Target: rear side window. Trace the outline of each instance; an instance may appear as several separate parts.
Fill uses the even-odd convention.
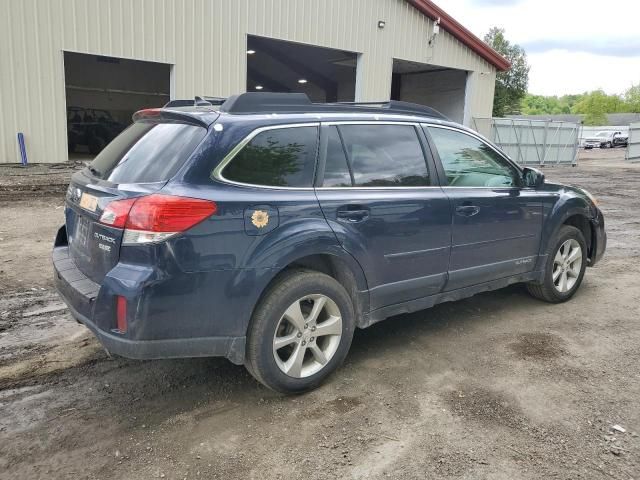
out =
[[[225,179],[236,182],[255,185],[282,187],[311,187],[313,182],[315,165],[318,131],[318,127],[290,127],[267,130],[257,134],[231,161],[224,169],[222,173]]]
[[[339,129],[345,146],[356,186],[429,186],[429,175],[420,142],[415,128],[410,125],[340,125]]]
[[[352,181],[346,157],[338,131],[336,126],[331,126],[328,131],[327,138],[327,143],[325,161],[324,177],[322,187],[348,187],[352,186]]]
[[[165,181],[171,178],[191,154],[206,135],[206,129],[198,126],[175,123],[134,123],[124,131],[102,150],[90,165],[91,172],[98,177],[116,183],[144,183]]]

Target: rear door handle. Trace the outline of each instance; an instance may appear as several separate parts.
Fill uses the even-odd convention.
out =
[[[462,206],[457,206],[455,210],[457,215],[465,217],[470,217],[475,215],[479,213],[480,209],[480,207],[472,205],[460,205]]]
[[[337,210],[337,219],[343,221],[353,223],[360,222],[364,221],[368,219],[370,213],[368,209],[357,206],[347,206],[341,207]]]

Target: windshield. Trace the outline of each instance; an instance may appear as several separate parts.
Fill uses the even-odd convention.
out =
[[[607,137],[609,136],[609,132],[606,132],[602,131],[604,132],[599,132],[595,135],[598,137]]]
[[[91,163],[88,168],[94,176],[115,183],[147,183],[165,181],[170,179],[191,154],[206,134],[206,129],[198,126],[175,123],[134,123],[113,140]]]

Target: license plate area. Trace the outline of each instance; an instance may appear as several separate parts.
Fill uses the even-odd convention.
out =
[[[80,207],[91,212],[95,212],[97,208],[98,203],[98,199],[96,196],[83,192],[79,203]]]
[[[86,251],[88,246],[89,233],[90,227],[90,223],[89,219],[85,217],[79,216],[76,221],[75,236],[75,246],[82,249]]]

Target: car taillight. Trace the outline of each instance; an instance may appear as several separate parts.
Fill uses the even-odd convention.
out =
[[[123,200],[114,201],[107,205],[100,219],[101,223],[115,227],[125,229],[123,240],[123,244],[137,244],[161,241],[190,228],[216,213],[217,207],[215,202],[207,200],[158,194]]]
[[[118,228],[124,228],[128,217],[129,212],[136,200],[136,198],[114,201],[113,201],[107,205],[100,218],[100,222],[104,224]]]

